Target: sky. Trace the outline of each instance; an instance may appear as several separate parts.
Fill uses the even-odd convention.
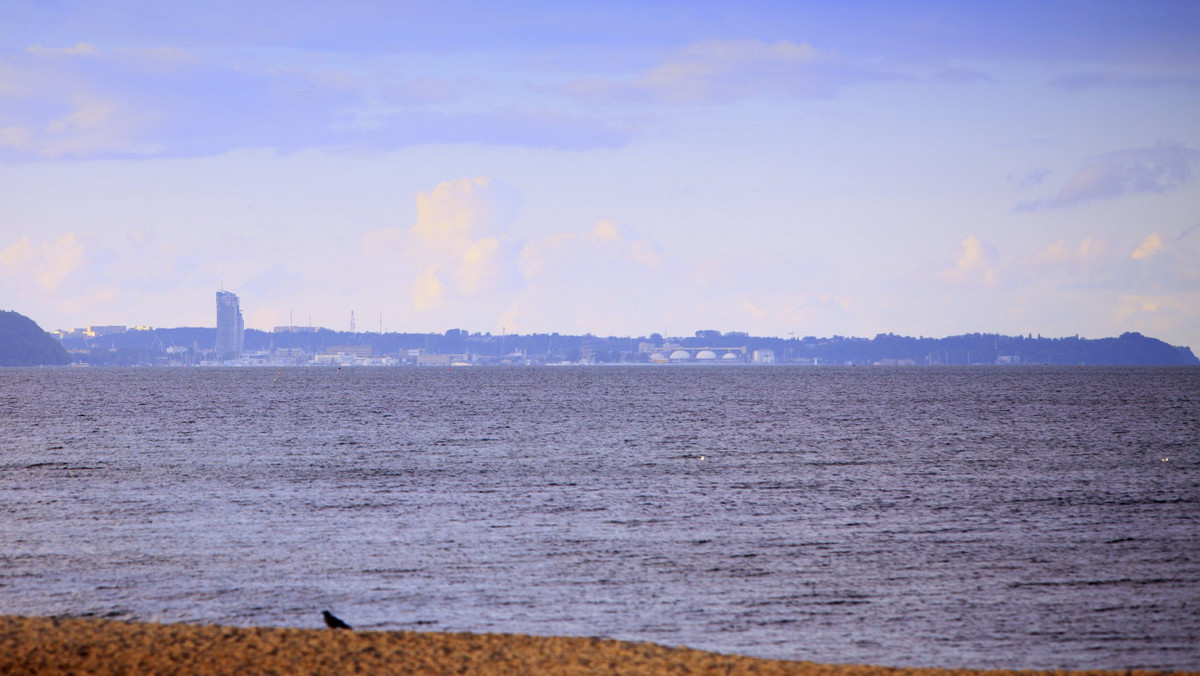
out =
[[[118,0],[0,0],[0,307],[28,315],[48,330],[92,325],[215,326],[215,291],[238,293],[248,329],[292,325],[360,331],[536,333],[688,336],[699,330],[742,331],[765,336],[945,336],[974,332],[1100,338],[1133,331],[1200,349],[1200,2],[1184,1],[889,2],[819,1],[408,2],[283,0],[190,2]]]

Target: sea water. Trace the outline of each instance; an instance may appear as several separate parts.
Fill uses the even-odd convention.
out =
[[[1200,668],[1200,368],[839,368],[664,365],[639,367],[175,369],[0,369],[0,613],[87,616],[147,621],[314,627],[327,608],[360,629],[490,632],[611,637],[773,658],[911,666],[1026,668]]]

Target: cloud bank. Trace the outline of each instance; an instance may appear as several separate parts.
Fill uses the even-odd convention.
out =
[[[441,106],[454,98],[452,84],[436,78],[378,78],[370,81],[331,66],[318,69],[281,59],[279,64],[257,66],[225,63],[196,53],[175,49],[107,49],[87,42],[64,48],[35,47],[0,52],[0,160],[38,160],[134,158],[210,156],[246,148],[267,148],[286,153],[313,147],[385,150],[432,143],[473,143],[573,150],[616,147],[628,143],[631,133],[617,122],[552,109],[486,105],[468,109]]]
[[[1149,148],[1114,151],[1098,157],[1061,187],[1057,195],[1051,198],[1020,203],[1018,211],[1074,207],[1094,201],[1141,193],[1159,193],[1177,189],[1188,183],[1192,175],[1192,166],[1200,161],[1200,151],[1188,148],[1178,142]]]
[[[1140,89],[1154,89],[1168,87],[1200,87],[1200,77],[1185,75],[1163,74],[1148,74],[1106,71],[1073,72],[1052,79],[1049,85],[1067,91],[1077,91],[1101,88]]]
[[[832,52],[820,50],[809,44],[781,41],[770,43],[757,40],[712,40],[693,44],[631,79],[592,78],[573,81],[562,86],[563,93],[590,104],[652,103],[674,105],[726,103],[751,97],[795,98],[808,99],[833,97],[844,86],[854,83],[884,79],[889,77],[881,71],[852,63]]]

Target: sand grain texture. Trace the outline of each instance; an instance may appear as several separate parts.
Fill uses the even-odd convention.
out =
[[[768,660],[604,639],[485,634],[343,631],[320,629],[262,628],[120,622],[108,620],[0,616],[0,674],[483,674],[618,674],[649,675],[684,674],[729,674],[858,676],[868,674],[939,676],[982,672],[821,664]],[[1048,674],[1053,672],[995,672],[989,674]],[[1079,675],[1090,672],[1059,672]]]

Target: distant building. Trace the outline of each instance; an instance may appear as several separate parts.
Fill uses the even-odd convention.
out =
[[[217,327],[215,350],[219,359],[230,353],[240,355],[244,349],[244,324],[239,302],[238,296],[230,292],[218,291],[216,295]]]
[[[357,346],[329,346],[324,349],[324,354],[329,355],[348,355],[356,357],[367,358],[372,357],[372,347],[365,345],[359,345]]]
[[[417,357],[417,366],[451,366],[457,364],[468,363],[469,356],[465,354],[422,354]]]
[[[93,338],[108,335],[124,333],[127,326],[111,325],[109,326],[90,326],[83,330],[83,335]]]

